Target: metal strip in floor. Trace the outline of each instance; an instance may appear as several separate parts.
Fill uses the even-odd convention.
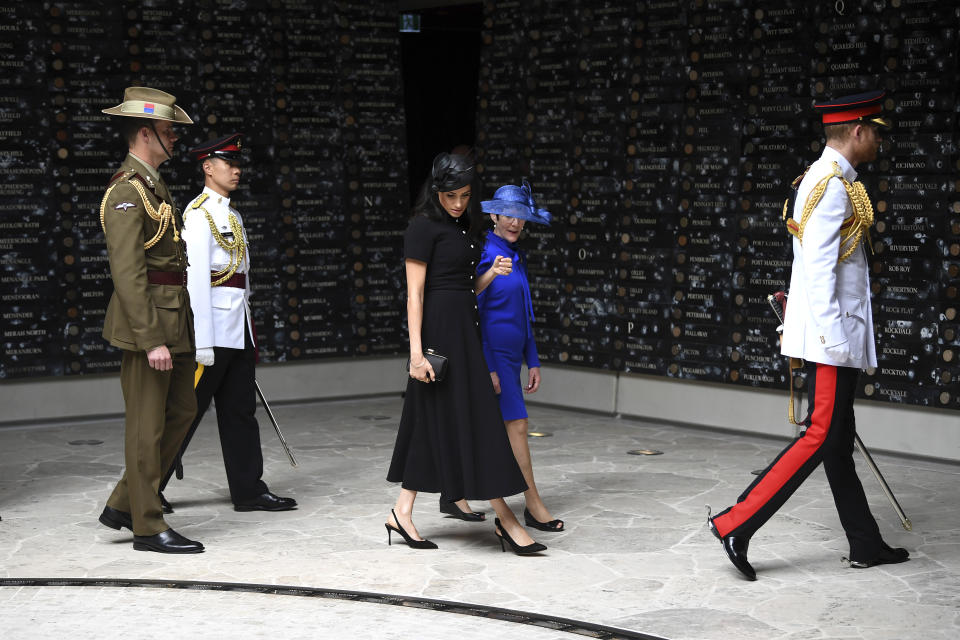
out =
[[[603,640],[668,640],[661,637],[608,626],[543,614],[490,606],[427,598],[370,592],[297,586],[184,580],[92,578],[0,578],[0,587],[130,587],[241,592],[319,598],[428,609],[436,611],[466,615],[540,627]]]

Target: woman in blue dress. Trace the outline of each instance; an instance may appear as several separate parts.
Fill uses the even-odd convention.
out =
[[[465,156],[443,153],[435,158],[430,177],[425,181],[404,238],[404,260],[407,284],[407,313],[410,351],[409,376],[399,428],[387,479],[402,485],[386,526],[389,543],[394,532],[414,549],[434,549],[438,545],[422,537],[413,523],[412,512],[417,492],[439,492],[450,501],[489,500],[496,513],[495,533],[505,551],[507,543],[518,554],[534,554],[547,548],[531,538],[502,498],[520,493],[527,487],[505,432],[481,347],[475,295],[499,274],[508,274],[512,265],[502,257],[496,258],[478,278],[473,270],[479,257],[482,215],[471,198],[475,191],[473,163]],[[445,375],[440,377],[425,356],[430,349],[448,358]]]
[[[525,252],[517,248],[516,243],[526,222],[550,225],[550,212],[537,208],[528,183],[524,180],[522,186],[506,185],[496,190],[493,200],[481,202],[482,211],[489,214],[494,223],[494,229],[487,234],[480,261],[476,267],[478,274],[487,273],[499,256],[512,259],[512,270],[506,275],[497,275],[478,297],[483,352],[488,365],[512,449],[526,482],[524,519],[527,525],[543,531],[563,531],[563,520],[554,519],[544,504],[535,485],[528,441],[528,419],[523,394],[536,392],[541,384],[540,365],[532,329],[533,309],[527,274]],[[528,369],[528,383],[522,388],[521,367],[525,363]]]

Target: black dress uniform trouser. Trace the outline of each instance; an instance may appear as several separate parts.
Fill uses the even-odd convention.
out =
[[[860,369],[807,362],[806,368],[809,391],[809,412],[805,422],[805,431],[787,446],[767,468],[752,482],[738,499],[737,503],[714,517],[713,522],[721,536],[731,535],[750,538],[786,501],[822,461],[843,529],[849,542],[851,560],[862,561],[874,559],[881,550],[882,540],[876,521],[870,511],[862,485],[857,475],[853,458],[854,438],[856,431],[853,405]]]
[[[267,485],[262,481],[263,467],[259,425],[255,417],[256,405],[255,372],[255,351],[249,335],[245,330],[245,349],[214,347],[215,360],[213,365],[204,367],[196,387],[197,414],[180,449],[179,459],[183,457],[193,435],[210,404],[211,400],[215,401],[219,434],[231,499],[235,504],[249,500],[268,491]],[[176,461],[166,470],[160,486],[160,491],[164,490],[175,469]]]

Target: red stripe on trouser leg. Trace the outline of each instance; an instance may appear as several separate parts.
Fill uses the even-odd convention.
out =
[[[769,503],[777,497],[781,503],[799,486],[799,482],[786,486],[819,452],[830,430],[835,407],[837,379],[837,367],[817,364],[816,376],[810,424],[802,436],[789,445],[737,503],[714,518],[713,522],[720,536],[726,536],[755,516]],[[813,470],[811,466],[805,472],[801,481]],[[786,489],[788,494],[777,496]]]

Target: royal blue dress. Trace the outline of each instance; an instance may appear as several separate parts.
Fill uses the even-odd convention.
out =
[[[415,216],[410,223],[404,237],[404,256],[427,264],[424,294],[421,336],[423,349],[431,348],[448,358],[447,377],[441,382],[425,383],[410,379],[407,386],[397,438],[387,479],[413,491],[438,492],[448,500],[469,499],[489,499],[514,495],[525,491],[527,487],[511,447],[498,406],[480,341],[474,270],[480,251],[479,242],[468,235],[466,216],[435,221],[423,216]]]
[[[496,370],[501,386],[499,401],[504,421],[527,418],[521,379],[521,365],[525,362],[528,368],[540,366],[532,327],[533,309],[527,274],[525,252],[492,232],[488,232],[476,273],[481,274],[490,269],[496,256],[510,257],[513,262],[513,270],[508,276],[496,276],[491,283],[478,297],[478,302],[483,352],[491,372]]]

